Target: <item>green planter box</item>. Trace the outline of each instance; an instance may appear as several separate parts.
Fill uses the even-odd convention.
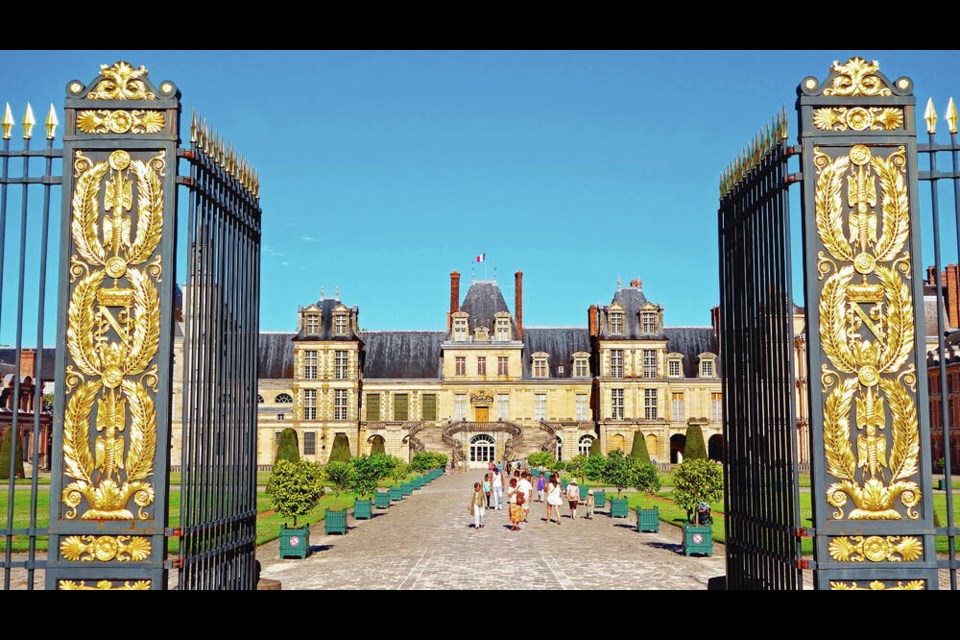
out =
[[[695,554],[704,554],[708,556],[712,556],[712,525],[695,525],[687,523],[683,525],[683,545],[682,547],[683,555],[688,556]]]
[[[938,487],[936,487],[940,490],[946,490],[947,485],[945,479],[942,478],[938,480]]]
[[[287,528],[283,525],[280,530],[280,536],[279,555],[281,559],[286,558],[297,558],[304,559],[310,555],[309,532],[309,527],[305,526],[300,528]]]
[[[372,519],[372,500],[365,500],[355,499],[354,508],[354,517],[359,520],[362,519]]]
[[[562,479],[561,482],[561,489],[565,492],[569,483],[566,479]]]
[[[611,497],[609,500],[610,504],[610,516],[614,518],[627,518],[629,513],[628,500],[626,497],[620,498]]]
[[[390,491],[384,492],[378,492],[375,496],[375,507],[379,509],[384,509],[389,508],[390,504]]]
[[[587,496],[587,494],[590,488],[589,485],[584,485],[580,486],[580,501],[582,502],[586,500]]]
[[[606,509],[606,494],[605,490],[595,490],[594,497],[595,511],[601,509],[601,508]]]
[[[660,527],[659,510],[657,506],[652,509],[647,509],[637,508],[638,524],[638,532],[650,532],[659,533]]]
[[[398,487],[389,487],[389,496],[391,501],[398,501],[402,500],[403,494],[402,496],[402,491],[401,487],[397,486]]]
[[[337,511],[332,511],[328,508],[325,512],[325,534],[347,534],[347,521],[346,523],[347,514],[347,510]]]
[[[412,495],[413,488],[411,483],[407,482],[408,483],[402,483],[400,488],[403,496],[408,496]]]

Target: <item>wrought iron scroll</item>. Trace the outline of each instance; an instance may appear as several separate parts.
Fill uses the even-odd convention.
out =
[[[914,100],[912,81],[904,76],[891,83],[879,70],[879,64],[854,57],[843,64],[835,63],[825,81],[806,77],[797,91],[802,147],[804,263],[807,307],[809,372],[816,383],[810,385],[811,447],[811,488],[814,516],[815,585],[824,589],[937,589],[931,492],[928,417],[918,404],[927,398],[923,344],[922,273],[920,255]]]

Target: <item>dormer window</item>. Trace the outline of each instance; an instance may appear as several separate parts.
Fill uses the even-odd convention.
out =
[[[668,356],[667,361],[668,377],[674,378],[678,378],[682,377],[682,356]]]
[[[624,332],[624,312],[610,312],[609,317],[610,333],[616,335],[622,335]]]
[[[510,323],[509,318],[498,318],[496,321],[496,341],[509,341],[511,336]]]
[[[711,378],[716,376],[715,369],[715,356],[711,355],[705,355],[700,357],[700,378]]]
[[[339,313],[334,316],[334,335],[339,336],[344,336],[348,335],[348,318],[346,313]]]
[[[533,355],[533,378],[545,378],[549,377],[548,353],[538,353]]]
[[[573,375],[577,378],[584,378],[589,377],[590,373],[589,372],[588,355],[584,354],[584,355],[574,355]]]
[[[316,313],[308,313],[305,317],[305,334],[315,336],[320,334],[320,314]]]
[[[459,312],[453,316],[453,341],[466,341],[468,338],[468,314],[463,312]]]
[[[641,333],[646,334],[654,334],[658,332],[657,321],[657,313],[654,311],[643,311],[641,314]]]

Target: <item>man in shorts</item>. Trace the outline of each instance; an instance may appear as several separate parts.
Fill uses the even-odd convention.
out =
[[[524,495],[525,500],[523,506],[524,517],[523,521],[527,523],[529,514],[532,494],[533,490],[533,486],[529,479],[529,475],[527,471],[523,471],[517,487]]]

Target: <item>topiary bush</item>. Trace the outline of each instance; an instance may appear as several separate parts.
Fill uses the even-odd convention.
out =
[[[568,462],[566,466],[566,470],[570,475],[579,479],[580,484],[584,484],[586,473],[586,465],[588,458],[582,455],[577,455]]]
[[[414,455],[409,464],[409,468],[414,471],[421,472],[425,471],[445,465],[446,461],[446,456],[442,454],[443,458],[441,463],[433,452],[422,452]]]
[[[392,469],[389,474],[389,476],[394,482],[394,486],[399,486],[406,477],[409,471],[409,465],[398,458],[391,456],[391,458],[394,464]]]
[[[265,491],[272,500],[275,511],[285,518],[293,518],[293,527],[297,528],[297,517],[305,515],[315,508],[324,494],[323,480],[324,476],[323,469],[315,463],[306,460],[292,461],[280,459],[275,463]]]
[[[371,447],[370,456],[381,455],[385,455],[385,450],[384,439],[379,437],[374,439]]]
[[[527,460],[528,464],[532,467],[547,467],[551,464],[556,461],[556,457],[551,453],[544,451],[537,451],[528,455]]]
[[[0,429],[0,479],[10,479],[10,463],[11,449],[15,446],[14,474],[15,478],[23,479],[25,476],[22,457],[22,447],[19,437],[13,437],[14,432],[11,426],[4,431]]]
[[[684,462],[688,460],[707,460],[708,456],[701,425],[691,424],[687,427],[683,458]]]
[[[710,460],[694,460],[686,460],[675,468],[673,474],[674,491],[673,489],[674,503],[688,511],[688,521],[696,506],[701,502],[711,503],[720,501],[723,497],[724,485],[722,466]]]
[[[361,499],[369,499],[375,494],[380,480],[388,475],[393,468],[394,464],[392,460],[385,455],[380,454],[353,458],[350,463],[354,469],[351,478],[350,487],[358,493]]]
[[[592,456],[603,456],[602,452],[599,438],[594,438],[591,444],[589,455]]]
[[[300,458],[297,433],[293,428],[286,428],[281,431],[279,444],[276,453],[274,465],[281,460],[286,460],[292,462],[298,462]]]
[[[617,488],[617,497],[620,498],[624,488],[635,486],[637,464],[635,459],[628,457],[621,450],[617,449],[608,454],[607,460],[604,470],[603,480],[607,485]]]
[[[629,455],[642,463],[651,463],[651,459],[647,447],[645,438],[641,432],[637,431],[634,435],[633,443],[631,451]]]
[[[352,457],[349,441],[347,434],[339,431],[335,435],[330,454],[327,463],[336,461],[341,462],[349,462]]]
[[[638,458],[633,458],[635,469],[633,486],[637,491],[652,497],[661,487],[661,481],[656,466],[649,462],[640,462]]]
[[[339,511],[339,495],[351,485],[353,481],[354,469],[351,463],[339,460],[335,460],[328,463],[323,469],[324,475],[326,480],[332,487],[334,495],[334,511]]]
[[[448,460],[448,456],[446,454],[439,452],[429,452],[429,455],[433,456],[433,464],[431,468],[445,468],[447,464]]]

